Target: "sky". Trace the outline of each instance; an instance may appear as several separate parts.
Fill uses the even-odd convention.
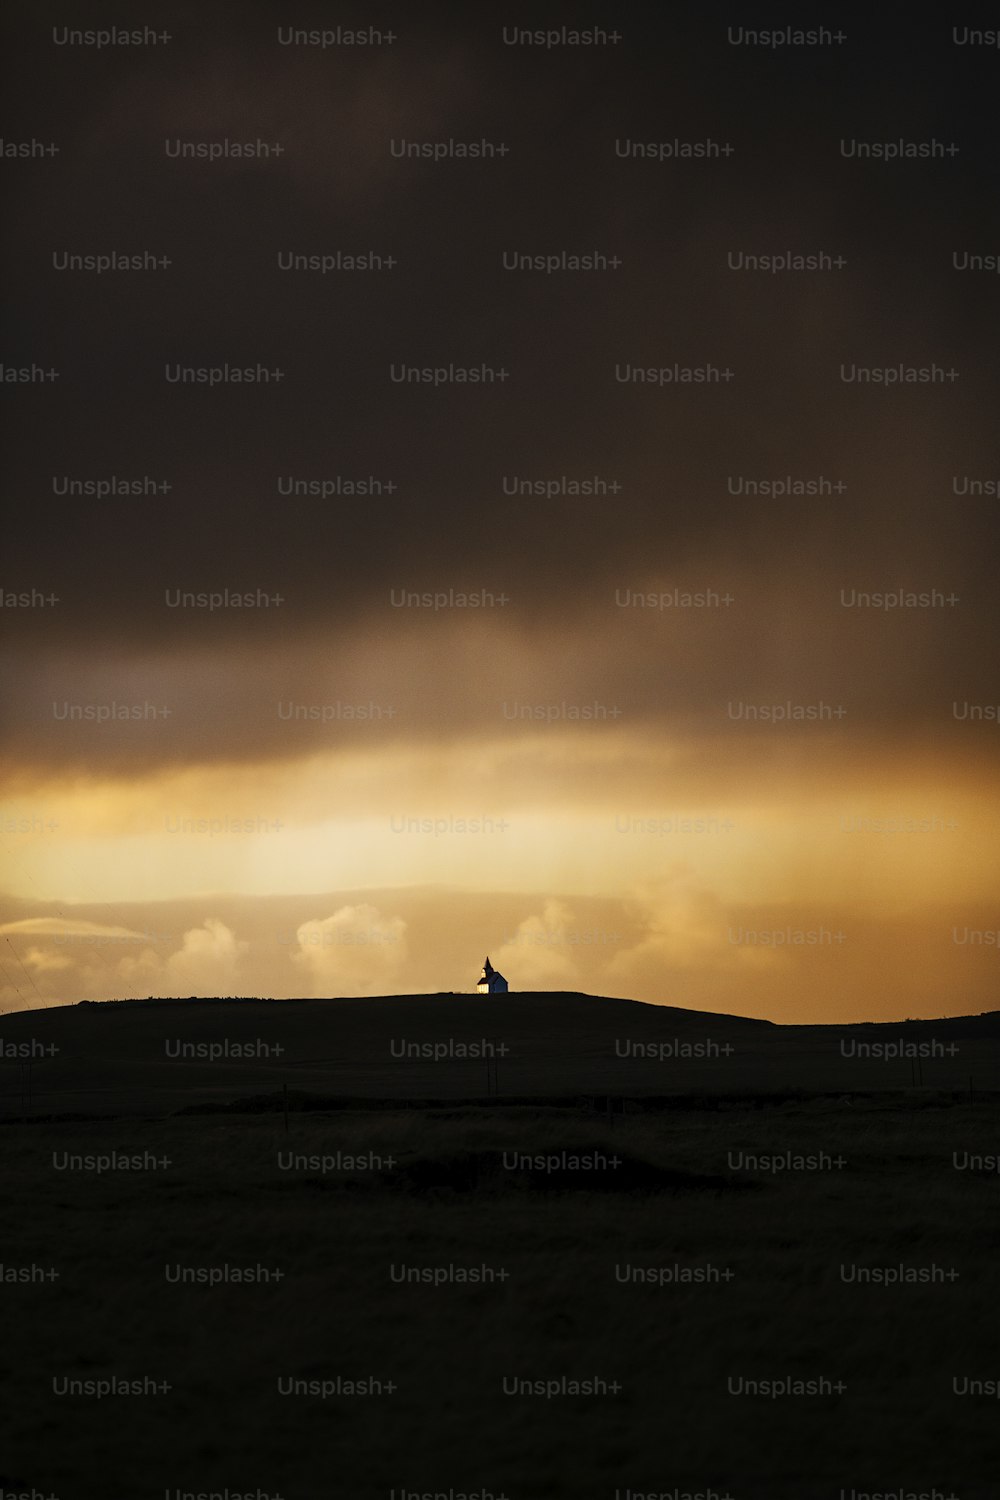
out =
[[[9,9],[2,174],[11,208],[3,243],[6,521],[3,553],[0,1009],[148,995],[354,995],[473,990],[486,953],[516,989],[569,989],[790,1022],[899,1019],[994,1009],[998,972],[997,375],[996,52],[944,19],[816,18],[832,39],[764,46],[733,7],[546,7],[544,21],[495,6],[347,7],[162,5],[143,41],[72,41],[65,28],[143,27],[130,12],[19,3]],[[366,44],[287,39],[334,26],[376,29]],[[515,33],[549,27],[549,46]]]

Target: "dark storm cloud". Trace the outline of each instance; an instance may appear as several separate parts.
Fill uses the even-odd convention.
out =
[[[5,611],[18,757],[87,759],[94,747],[62,732],[50,703],[170,694],[176,717],[143,740],[103,739],[108,762],[287,753],[331,740],[330,726],[276,729],[272,700],[330,698],[324,662],[345,696],[387,695],[401,709],[393,734],[467,730],[476,683],[475,733],[505,695],[622,694],[630,715],[720,734],[729,697],[840,696],[878,723],[938,723],[956,697],[982,698],[995,680],[994,497],[956,496],[954,477],[994,478],[993,283],[952,270],[953,250],[992,251],[981,206],[992,192],[984,59],[958,52],[948,68],[949,28],[927,27],[916,63],[890,25],[851,31],[850,46],[804,56],[754,55],[726,45],[726,16],[621,17],[599,7],[544,23],[620,25],[622,45],[577,53],[504,47],[502,26],[538,23],[500,8],[338,13],[338,24],[393,26],[398,42],[368,51],[279,47],[276,26],[331,24],[323,6],[215,12],[172,6],[169,47],[97,55],[51,45],[56,13],[22,8],[13,24],[9,139],[39,135],[62,143],[58,158],[3,164],[14,200],[3,265],[11,297],[4,360],[60,368],[58,383],[4,388],[13,434],[2,588],[56,593],[59,606]],[[391,590],[485,589],[511,596],[462,655],[442,623],[390,606]],[[729,588],[738,600],[725,617],[641,620],[615,606],[616,589]],[[953,590],[960,607],[862,619],[837,607],[840,588]],[[935,136],[961,144],[956,158],[889,165],[841,158],[840,136],[882,140]],[[732,367],[730,384],[663,390],[617,383],[615,365],[674,365]],[[53,270],[52,254],[149,250],[172,259],[164,271],[99,276]],[[729,159],[665,163],[618,159],[615,142],[709,138],[736,146]],[[889,390],[842,383],[840,365],[957,367],[957,383]],[[393,160],[391,139],[504,141],[510,154],[487,162]],[[510,378],[483,389],[392,384],[389,366],[502,366]],[[211,163],[168,159],[166,140],[280,142],[278,160]],[[208,389],[166,382],[165,367],[229,365],[284,369],[281,383]],[[844,257],[841,271],[772,275],[728,270],[727,254],[787,251]],[[619,269],[590,273],[505,272],[501,255],[596,251],[622,259]],[[399,264],[383,272],[280,272],[277,253],[390,253]],[[167,608],[171,590],[281,594],[277,610]],[[732,480],[788,477],[843,482],[843,492],[781,499],[730,493]],[[505,495],[504,478],[615,480],[621,490],[593,497]],[[169,482],[169,492],[103,498],[53,493],[67,481],[112,477]],[[319,497],[280,494],[283,483],[336,478],[392,482],[391,494]]]

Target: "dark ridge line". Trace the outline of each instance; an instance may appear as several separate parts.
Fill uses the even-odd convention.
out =
[[[486,1004],[515,1004],[527,998],[544,1005],[549,1000],[593,1001],[604,1005],[637,1007],[654,1014],[694,1017],[711,1022],[727,1022],[784,1032],[831,1033],[884,1027],[903,1028],[954,1025],[1000,1018],[1000,1009],[951,1016],[917,1017],[880,1021],[866,1020],[835,1022],[779,1022],[727,1012],[717,1012],[575,991],[522,990],[503,996],[481,996],[468,992],[427,992],[415,994],[368,996],[323,996],[278,998],[266,996],[201,997],[149,997],[77,1002],[9,1012],[9,1017],[30,1014],[36,1017],[53,1013],[114,1007],[148,1008],[268,1005],[280,1006],[402,1003],[411,1001],[456,999],[469,1001],[472,1012]]]

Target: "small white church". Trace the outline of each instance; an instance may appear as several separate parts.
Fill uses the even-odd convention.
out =
[[[504,976],[493,967],[487,955],[479,981],[476,987],[479,994],[492,994],[507,993],[509,988],[508,983]]]

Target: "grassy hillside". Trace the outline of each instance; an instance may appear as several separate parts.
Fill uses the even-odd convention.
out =
[[[24,1053],[33,1052],[30,1113],[158,1113],[283,1089],[335,1099],[452,1099],[486,1096],[564,1098],[595,1094],[636,1097],[652,1094],[814,1091],[867,1092],[920,1086],[968,1091],[970,1075],[979,1090],[1000,1075],[1000,1015],[872,1026],[782,1027],[767,1022],[585,995],[543,992],[496,997],[454,995],[289,1001],[204,1000],[132,1002],[42,1009],[0,1017],[2,1113],[17,1117],[28,1106]],[[893,1047],[903,1042],[904,1056],[858,1056],[858,1047]],[[918,1066],[904,1049],[924,1050]]]

